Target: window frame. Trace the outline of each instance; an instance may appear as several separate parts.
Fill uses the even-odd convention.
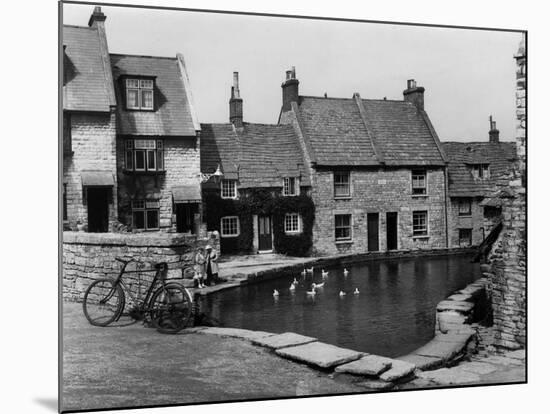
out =
[[[224,238],[232,238],[239,237],[240,235],[240,220],[238,216],[225,216],[220,218],[220,236]],[[236,220],[236,233],[232,233],[228,234],[224,232],[224,225],[223,227],[224,220],[234,220],[232,219]]]
[[[459,247],[470,247],[474,244],[472,244],[473,240],[473,229],[469,228],[459,228],[458,231],[458,243]],[[463,238],[461,236],[462,231],[463,232],[468,232],[469,234],[468,241],[467,245],[462,243]]]
[[[165,173],[164,164],[164,143],[162,139],[150,138],[127,138],[124,143],[124,172],[147,173]],[[143,155],[143,168],[137,168],[138,153]],[[153,152],[154,168],[149,168],[149,154]],[[139,141],[144,143],[141,145],[135,145]],[[152,143],[152,145],[146,144],[145,143]]]
[[[460,198],[458,201],[458,216],[461,217],[471,217],[472,215],[472,202],[471,198],[463,197],[465,198]],[[465,212],[461,212],[461,206],[467,202],[468,204],[468,210]]]
[[[429,237],[429,211],[427,210],[416,210],[412,212],[412,237],[415,238],[425,238]],[[415,214],[420,214],[422,213],[426,214],[425,215],[425,230],[420,230],[423,232],[418,234],[418,230],[415,230]],[[417,233],[414,232],[416,231]]]
[[[154,111],[155,107],[155,79],[153,78],[137,76],[130,76],[123,78],[123,83],[125,95],[125,106],[127,110],[146,111]],[[130,95],[130,91],[135,92],[137,99],[137,105],[131,104],[129,100]],[[151,106],[145,106],[146,99],[144,98],[145,92],[150,93],[151,99]],[[133,82],[137,82],[133,85],[128,85]],[[151,86],[146,86],[149,81]]]
[[[237,186],[237,180],[229,179],[222,179],[220,183],[220,195],[222,199],[236,199],[238,195]],[[229,196],[224,195],[224,184],[228,184],[231,183],[232,185],[232,191],[233,195]]]
[[[474,179],[485,180],[490,178],[490,164],[488,163],[480,163],[476,164],[473,164],[472,169],[472,174],[474,178]]]
[[[300,213],[296,213],[292,212],[294,213],[286,213],[284,219],[284,230],[285,234],[298,234],[302,233],[302,221]],[[287,227],[287,219],[289,219],[290,217],[291,222],[291,226],[293,225],[292,218],[296,216],[296,224],[297,228],[294,230],[288,230]]]
[[[411,169],[411,193],[413,197],[423,197],[428,195],[428,173],[426,169]],[[423,177],[424,186],[415,186],[415,177]],[[423,192],[414,192],[417,190],[423,190]]]
[[[352,196],[352,184],[351,171],[347,170],[340,170],[338,171],[333,171],[333,193],[334,199],[350,199]],[[337,187],[344,187],[346,184],[341,182],[337,182],[336,176],[344,177],[342,176],[347,176],[347,189],[348,189],[347,194],[337,194]]]
[[[283,180],[283,186],[282,195],[285,196],[295,196],[299,195],[300,191],[299,182],[299,178],[297,177],[284,177]],[[294,192],[291,193],[287,190],[291,187],[290,185],[291,179],[294,183]]]
[[[132,221],[132,228],[141,231],[154,231],[160,229],[160,199],[135,199],[131,201],[131,205],[130,205],[132,213],[131,219]],[[148,222],[148,212],[157,212],[157,227],[149,227]],[[134,215],[143,211],[143,218],[144,228],[136,227],[135,222]],[[139,203],[143,203],[143,207],[136,207],[135,205]],[[156,203],[156,206],[151,206],[152,203]]]
[[[337,213],[335,214],[334,215],[334,238],[335,242],[339,243],[340,242],[349,242],[353,241],[353,223],[352,214],[350,213]],[[338,226],[337,219],[337,217],[348,217],[349,219],[349,224],[346,226]],[[337,234],[339,227],[340,229],[345,228],[349,228],[349,236],[345,237],[338,237]]]

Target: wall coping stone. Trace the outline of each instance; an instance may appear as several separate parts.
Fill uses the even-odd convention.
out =
[[[150,233],[89,233],[83,232],[63,231],[63,244],[82,244],[112,246],[131,246],[140,247],[144,246],[165,247],[179,247],[187,245],[191,245],[198,240],[207,240],[217,237],[213,232],[208,232],[207,237],[202,239],[195,235],[177,234],[160,232]]]

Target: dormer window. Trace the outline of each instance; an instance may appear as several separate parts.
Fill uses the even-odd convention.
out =
[[[489,164],[474,164],[472,167],[472,172],[474,179],[486,179],[490,178]]]
[[[154,106],[154,81],[151,79],[141,79],[129,78],[125,80],[126,92],[126,105],[127,109],[144,110],[153,110]]]
[[[237,181],[235,180],[222,180],[221,183],[221,197],[224,199],[236,199],[237,197]]]
[[[283,181],[283,196],[294,196],[298,195],[299,191],[298,179],[295,177],[285,177]]]

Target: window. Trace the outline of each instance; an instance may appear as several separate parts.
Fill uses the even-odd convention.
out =
[[[159,229],[159,214],[160,202],[157,200],[134,200],[132,203],[132,221],[134,229],[139,229],[150,230]]]
[[[298,179],[294,177],[286,177],[285,179],[284,177],[283,188],[283,195],[286,196],[293,196],[298,195],[299,191]]]
[[[489,164],[475,164],[472,168],[472,173],[474,178],[477,179],[486,179],[490,178]]]
[[[344,241],[352,239],[351,232],[351,214],[339,214],[335,216],[335,241]]]
[[[428,214],[427,211],[413,211],[413,237],[419,237],[428,235],[428,223],[427,218]]]
[[[221,183],[221,197],[226,199],[228,198],[233,199],[237,197],[237,189],[236,184],[238,183],[234,180],[222,180]]]
[[[147,139],[130,139],[125,142],[125,171],[150,172],[160,172],[164,171],[164,158],[163,141],[161,140]]]
[[[427,195],[426,174],[426,170],[412,170],[412,195]]]
[[[154,83],[152,79],[126,79],[125,83],[126,87],[126,105],[127,109],[149,110],[153,110],[153,93],[154,89],[153,87]]]
[[[71,115],[67,113],[63,113],[63,153],[66,154],[70,154],[72,151],[72,145],[71,122]]]
[[[350,181],[350,171],[346,172],[334,172],[333,178],[334,180],[334,198],[346,198],[351,196]]]
[[[468,247],[472,245],[472,229],[459,229],[459,246],[462,247]]]
[[[462,198],[464,199],[459,199],[458,208],[458,215],[461,216],[471,216],[471,199],[469,198]]]
[[[240,232],[240,227],[239,218],[236,216],[231,216],[227,217],[221,217],[221,237],[235,237],[239,236]]]
[[[284,225],[285,233],[297,233],[301,232],[301,224],[300,215],[296,213],[290,213],[285,215]]]

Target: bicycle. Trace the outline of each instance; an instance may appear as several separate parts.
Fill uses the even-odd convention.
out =
[[[134,262],[139,263],[132,259],[126,260],[119,258],[114,259],[122,263],[122,267],[116,279],[107,277],[93,281],[84,293],[83,310],[86,318],[91,325],[104,327],[118,320],[124,314],[129,316],[136,320],[144,320],[144,324],[148,322],[161,333],[177,333],[186,327],[193,313],[193,300],[187,289],[177,282],[166,282],[166,276],[168,268],[167,263],[163,262],[154,265],[155,276],[148,288],[144,299],[135,298],[123,280],[123,274],[128,273],[139,273],[152,270],[125,270],[129,263]],[[127,314],[123,313],[126,305],[126,298],[125,291],[134,302],[134,306]],[[185,269],[181,272],[185,274]]]

